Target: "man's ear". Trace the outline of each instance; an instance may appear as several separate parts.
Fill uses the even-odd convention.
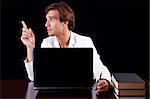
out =
[[[70,21],[64,21],[64,25],[67,26],[68,26],[69,22]]]
[[[69,22],[70,21],[65,21],[65,23],[68,27]]]

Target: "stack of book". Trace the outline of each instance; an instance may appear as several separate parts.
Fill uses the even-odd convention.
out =
[[[144,80],[143,80],[135,73],[114,73],[112,76],[112,84],[111,84],[113,88],[114,92],[115,95],[117,99],[119,98],[120,99],[144,99],[145,91],[145,84]]]

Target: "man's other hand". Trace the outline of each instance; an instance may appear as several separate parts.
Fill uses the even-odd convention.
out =
[[[108,91],[109,89],[109,82],[108,81],[103,79],[104,80],[100,80],[97,82],[95,90],[96,90],[97,94]]]

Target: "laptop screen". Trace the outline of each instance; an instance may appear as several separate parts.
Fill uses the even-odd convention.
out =
[[[34,60],[33,64],[34,72],[34,86],[37,88],[48,88],[52,87],[53,88],[58,87],[56,88],[63,87],[91,87],[93,83],[92,84],[93,78],[93,49],[91,48],[35,48],[34,51]]]

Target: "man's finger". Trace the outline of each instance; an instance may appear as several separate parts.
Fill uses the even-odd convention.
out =
[[[32,36],[34,36],[34,34],[31,28],[29,28],[30,33],[31,31]]]
[[[27,26],[24,21],[21,21],[21,22],[23,26],[23,28],[27,28]]]

